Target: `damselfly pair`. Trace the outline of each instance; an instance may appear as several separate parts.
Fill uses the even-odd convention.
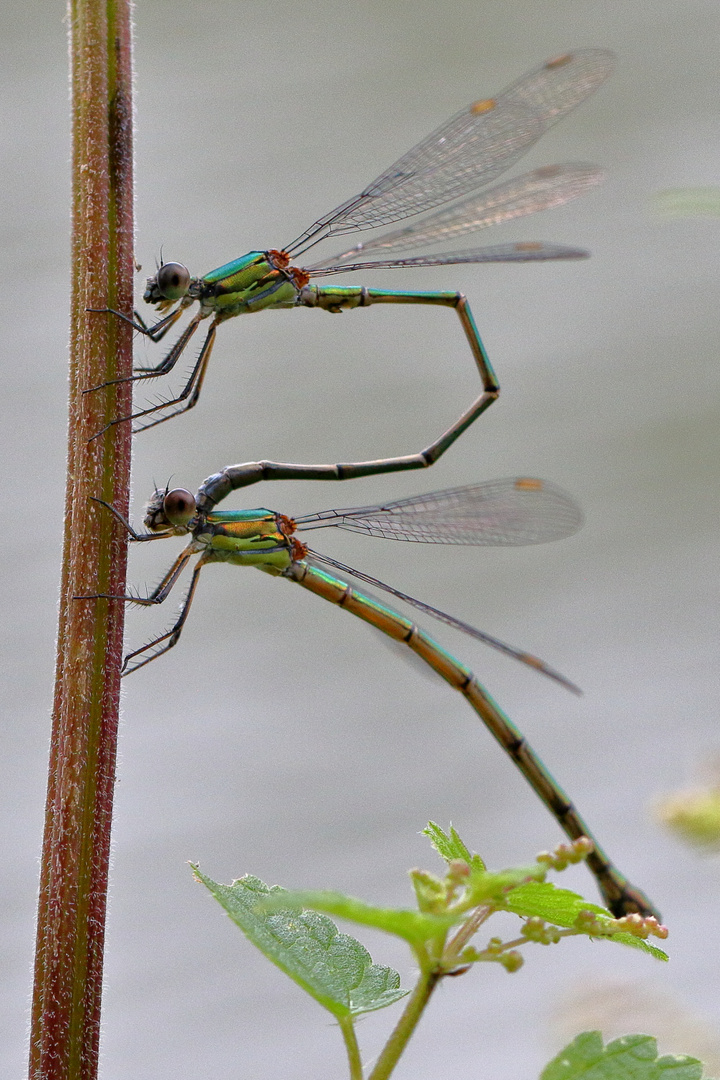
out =
[[[182,392],[128,416],[108,421],[141,420],[140,431],[190,409],[198,400],[218,325],[235,315],[268,309],[307,306],[334,312],[377,303],[409,303],[448,306],[456,309],[482,379],[483,393],[441,437],[419,454],[339,465],[303,465],[261,462],[229,467],[206,481],[195,496],[183,489],[155,491],[144,521],[149,532],[137,533],[113,507],[109,507],[136,542],[189,534],[190,541],[150,596],[106,597],[146,605],[162,604],[193,555],[199,556],[182,610],[171,629],[124,659],[127,672],[138,669],[174,646],[184,627],[203,565],[214,561],[251,566],[294,582],[349,611],[410,648],[465,697],[571,838],[592,836],[572,804],[515,727],[468,670],[411,621],[321,567],[326,566],[364,582],[524,662],[570,688],[575,686],[541,661],[387,585],[309,548],[297,533],[331,526],[399,540],[442,544],[513,545],[540,543],[570,535],[581,523],[580,511],[566,495],[546,482],[525,478],[487,482],[369,507],[335,510],[293,519],[266,509],[218,512],[213,507],[231,491],[265,479],[342,479],[430,466],[495,399],[500,390],[463,294],[408,292],[312,286],[311,279],[352,270],[472,262],[525,261],[584,258],[584,251],[543,243],[517,244],[398,259],[397,252],[460,237],[492,224],[565,203],[600,182],[600,171],[591,166],[567,164],[543,168],[467,198],[510,166],[544,131],[595,90],[612,71],[612,55],[603,50],[581,50],[541,65],[495,98],[473,103],[407,153],[361,193],[318,221],[283,250],[253,251],[201,278],[192,278],[184,265],[166,262],[148,282],[144,298],[164,315],[153,327],[116,311],[152,341],[159,341],[196,300],[200,308],[161,363],[132,376],[137,382],[167,374],[174,368],[202,320],[212,317],[210,328]],[[655,914],[648,900],[627,882],[593,839],[595,850],[587,861],[613,913]],[[290,264],[323,239],[389,224],[454,200],[453,204],[411,225],[301,269]]]

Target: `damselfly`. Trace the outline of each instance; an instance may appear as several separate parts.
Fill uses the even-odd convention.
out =
[[[299,307],[318,308],[332,312],[378,304],[428,304],[453,308],[457,312],[481,378],[483,393],[443,435],[402,468],[430,465],[497,397],[499,389],[464,294],[456,292],[422,292],[314,285],[311,280],[349,271],[398,267],[416,267],[462,263],[509,262],[584,258],[586,251],[549,243],[508,243],[488,247],[409,257],[397,253],[461,238],[484,227],[562,204],[600,183],[601,171],[586,164],[566,164],[544,167],[474,195],[512,165],[549,128],[599,87],[613,69],[612,53],[597,48],[565,54],[534,69],[496,97],[472,103],[415,146],[361,192],[321,218],[285,248],[250,252],[201,277],[192,277],[184,264],[165,262],[148,282],[143,298],[164,316],[150,327],[140,317],[114,312],[151,340],[160,341],[186,310],[197,302],[200,307],[165,357],[157,366],[136,369],[135,382],[168,374],[175,366],[202,321],[213,317],[203,344],[181,392],[108,424],[140,419],[139,431],[192,408],[198,400],[219,324],[235,316],[262,310]],[[322,240],[389,224],[460,199],[416,223],[354,246],[320,262],[302,266],[291,265]]]
[[[315,529],[334,527],[392,539],[426,543],[477,545],[530,545],[571,535],[581,525],[581,514],[571,499],[552,484],[529,478],[497,480],[403,499],[378,506],[331,510],[293,518],[265,509],[219,512],[212,507],[232,490],[262,479],[293,476],[306,467],[254,462],[230,467],[206,480],[195,497],[186,489],[156,490],[148,506],[144,524],[150,532],[137,533],[117,511],[110,507],[136,542],[189,534],[190,540],[150,596],[105,597],[146,605],[163,604],[192,556],[199,555],[181,611],[171,629],[125,657],[125,671],[137,670],[175,645],[185,624],[203,566],[214,561],[255,567],[271,575],[282,577],[341,607],[408,647],[464,696],[571,839],[588,835],[596,846],[588,861],[608,907],[617,915],[637,911],[644,915],[656,914],[644,896],[629,885],[600,848],[577,811],[512,722],[503,713],[471,672],[410,620],[322,567],[326,566],[386,592],[405,603],[529,665],[574,690],[575,686],[538,658],[514,648],[425,603],[308,547],[297,535]]]

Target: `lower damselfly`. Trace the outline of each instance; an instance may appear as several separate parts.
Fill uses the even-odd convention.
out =
[[[193,277],[183,263],[165,262],[148,281],[143,298],[163,316],[149,327],[140,315],[113,311],[152,341],[159,342],[188,308],[198,303],[198,309],[160,364],[135,370],[132,381],[153,379],[171,373],[202,321],[211,319],[205,340],[181,390],[127,416],[112,418],[97,436],[119,421],[138,421],[135,431],[151,427],[192,408],[198,400],[219,325],[234,316],[265,310],[306,307],[335,313],[376,304],[416,304],[448,307],[456,311],[480,375],[483,392],[468,410],[427,449],[411,456],[429,466],[496,399],[499,389],[465,296],[459,292],[426,292],[315,285],[313,280],[350,271],[434,266],[464,263],[519,262],[585,258],[588,253],[577,248],[542,242],[525,242],[407,257],[403,252],[461,239],[480,229],[568,202],[599,184],[603,174],[593,165],[570,163],[546,166],[478,193],[513,164],[553,124],[595,91],[614,69],[613,55],[604,49],[583,49],[555,58],[532,70],[497,96],[472,103],[411,149],[361,192],[322,217],[290,243],[281,248],[252,251],[200,277]],[[324,239],[374,229],[447,204],[452,204],[408,226],[355,245],[319,262],[298,265],[296,261]]]
[[[428,666],[462,694],[572,840],[588,835],[595,847],[588,861],[607,906],[617,917],[634,911],[644,915],[657,914],[649,903],[610,862],[569,799],[525,739],[469,669],[408,618],[351,585],[345,577],[353,577],[454,628],[493,647],[577,692],[577,687],[538,658],[501,641],[444,612],[309,547],[299,535],[323,528],[338,528],[390,539],[423,543],[500,546],[537,544],[566,537],[578,529],[583,519],[577,505],[555,485],[532,478],[501,479],[402,499],[380,505],[330,510],[292,518],[265,508],[219,512],[213,506],[231,491],[263,479],[288,478],[313,467],[264,462],[232,466],[206,480],[196,496],[184,489],[156,490],[149,503],[144,521],[148,532],[138,534],[117,510],[105,503],[137,542],[188,535],[191,539],[150,595],[103,596],[147,606],[164,603],[192,556],[199,556],[180,612],[171,629],[125,656],[124,669],[128,674],[156,659],[177,643],[189,613],[202,568],[213,561],[253,567],[296,584],[351,613],[398,642],[403,642]]]

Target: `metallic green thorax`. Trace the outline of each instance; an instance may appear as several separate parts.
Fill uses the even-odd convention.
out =
[[[194,545],[203,550],[203,562],[221,561],[239,565],[255,566],[270,573],[279,574],[293,562],[293,542],[289,539],[294,527],[288,518],[265,509],[254,509],[213,513],[201,517],[193,531]]]
[[[291,307],[295,305],[299,291],[290,274],[273,259],[274,252],[253,251],[220,267],[196,282],[197,297],[206,313],[213,312],[221,320],[245,313],[276,307]]]

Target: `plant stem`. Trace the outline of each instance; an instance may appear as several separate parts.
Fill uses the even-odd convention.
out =
[[[30,1052],[31,1080],[94,1080],[97,1072],[106,898],[115,764],[124,606],[119,602],[73,600],[80,594],[125,592],[126,537],[115,519],[89,500],[96,495],[127,512],[130,460],[130,425],[116,425],[109,436],[90,442],[90,437],[116,415],[130,412],[131,383],[83,395],[82,391],[110,379],[128,376],[132,370],[132,330],[110,316],[87,314],[86,308],[110,306],[131,314],[133,275],[131,45],[130,0],[71,0],[69,9],[72,112],[72,267],[68,468],[56,677],[38,918]]]
[[[426,966],[421,969],[419,979],[397,1024],[369,1076],[367,1080],[385,1080],[389,1077],[406,1046],[437,984],[442,976],[434,966]]]
[[[353,1019],[351,1016],[340,1018],[339,1023],[343,1036],[347,1053],[350,1070],[349,1076],[351,1080],[362,1080],[363,1076],[362,1064]]]

